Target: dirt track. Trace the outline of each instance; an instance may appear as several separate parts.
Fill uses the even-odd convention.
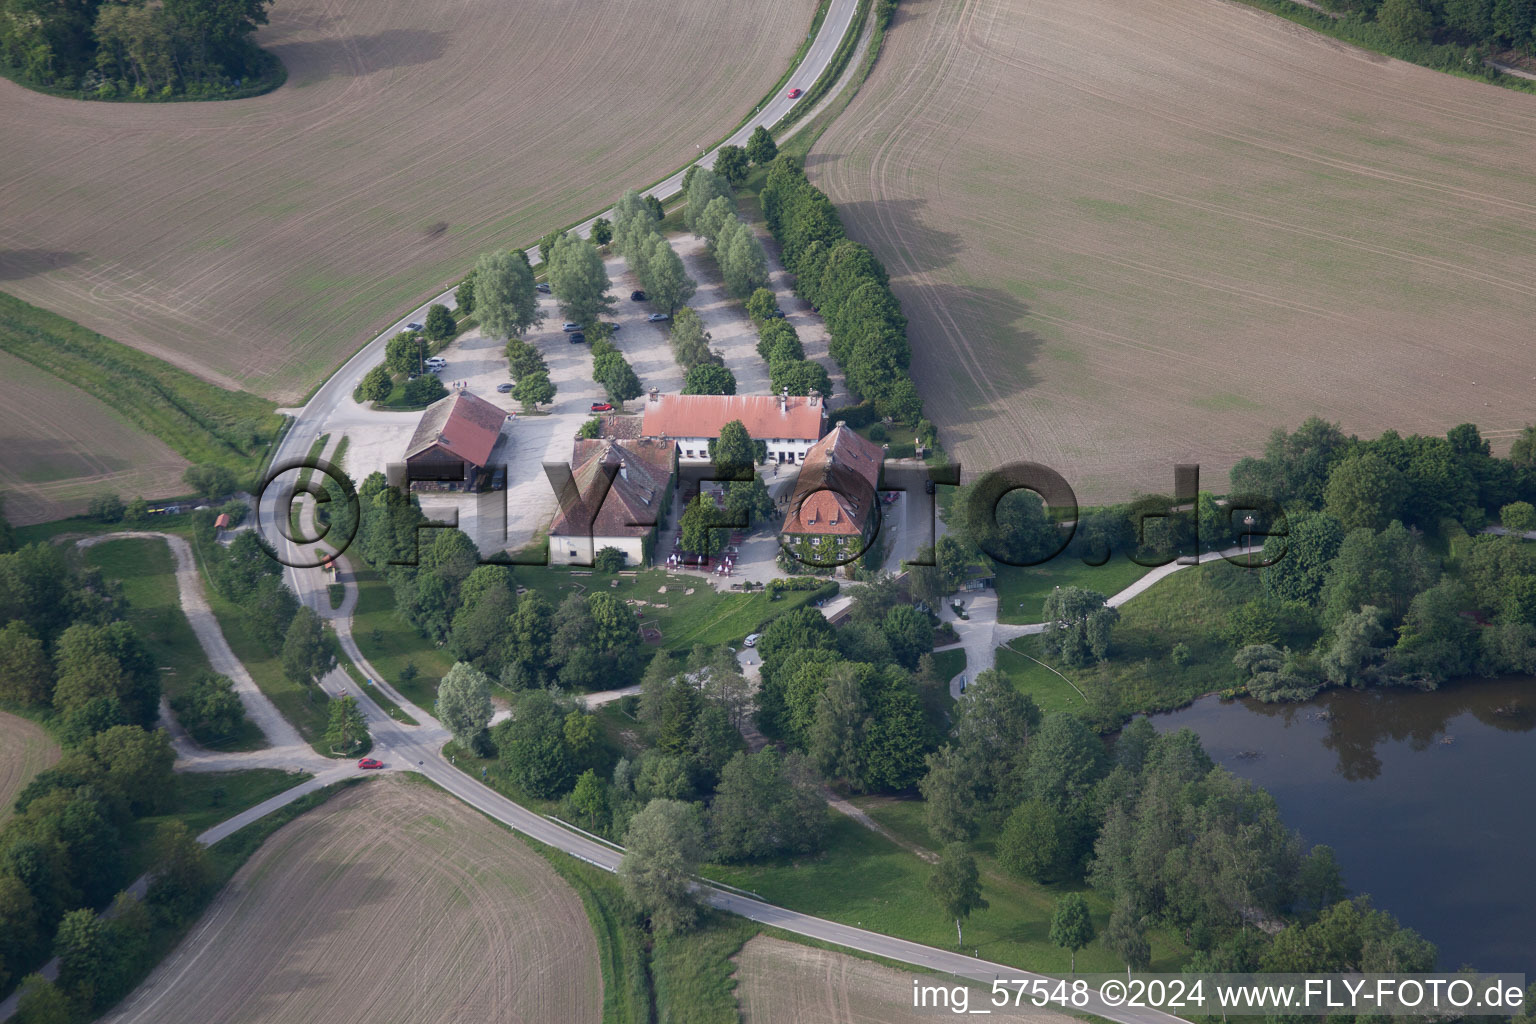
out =
[[[235,102],[129,106],[49,98],[0,80],[9,154],[0,183],[0,278],[5,289],[220,382],[234,381],[284,401],[297,398],[402,308],[462,275],[484,249],[528,242],[676,169],[686,156],[724,135],[780,78],[810,25],[815,0],[773,0],[750,11],[708,0],[656,5],[627,0],[419,1],[406,0],[295,0],[275,5],[257,40],[285,61],[290,81],[270,95]]]
[[[1363,53],[1258,10],[1215,0],[916,0],[901,5],[874,75],[812,151],[807,171],[832,196],[852,234],[882,255],[911,322],[915,369],[929,412],[965,466],[977,469],[1024,457],[1057,467],[1087,501],[1170,487],[1175,462],[1199,462],[1217,487],[1235,458],[1258,451],[1270,430],[1318,413],[1368,436],[1387,428],[1436,433],[1467,420],[1506,434],[1533,417],[1536,352],[1528,342],[1536,310],[1536,98]]]
[[[185,939],[140,988],[104,1020],[117,1024],[161,1024],[165,1022],[292,1024],[486,1024],[599,1021],[602,999],[596,945],[579,898],[540,856],[477,813],[426,786],[386,777],[340,795],[277,831],[247,863]]]
[[[917,1024],[957,1015],[930,1002],[928,1009],[914,1009],[913,977],[921,977],[923,985],[955,986],[955,979],[932,977],[894,969],[846,954],[806,946],[761,935],[748,941],[737,956],[737,997],[745,1024]],[[985,1019],[1023,1024],[1046,1024],[1071,1020],[1064,1015],[1042,1011],[1006,1012],[995,1009]],[[971,1011],[991,1009],[989,991],[979,987],[970,990],[968,1006]]]
[[[0,711],[0,827],[13,815],[12,803],[17,795],[37,773],[57,762],[61,755],[60,749],[43,729],[27,719]]]

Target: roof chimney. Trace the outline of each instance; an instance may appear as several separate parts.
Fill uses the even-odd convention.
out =
[[[816,407],[819,405],[820,393],[818,389],[812,388],[809,392],[809,405],[812,407]]]
[[[659,389],[653,386],[649,390],[649,401],[653,403],[659,401]]]
[[[788,387],[784,387],[779,396],[779,405],[781,413],[787,412]]]
[[[841,428],[846,427],[846,420],[838,420],[835,425],[837,428]]]
[[[622,460],[619,464],[619,471],[620,477],[626,480],[628,479],[627,468],[627,461]]]

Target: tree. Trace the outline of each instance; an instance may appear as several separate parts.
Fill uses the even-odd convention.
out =
[[[1051,922],[1049,937],[1053,944],[1070,951],[1071,957],[1071,972],[1075,975],[1075,953],[1093,941],[1095,933],[1086,901],[1081,893],[1071,892],[1059,897]]]
[[[593,242],[600,247],[606,246],[613,240],[613,225],[605,218],[598,218],[592,223],[591,236]]]
[[[469,314],[473,312],[475,307],[475,272],[472,268],[456,289],[454,297],[458,309],[461,314]]]
[[[670,342],[674,357],[685,370],[704,364],[718,364],[719,360],[709,349],[708,340],[701,318],[692,308],[686,306],[677,310],[671,323]]]
[[[68,997],[56,985],[39,974],[30,974],[20,984],[16,1018],[17,1024],[73,1024],[76,1018]]]
[[[447,394],[447,390],[436,375],[426,374],[406,383],[403,394],[408,405],[420,408],[437,401]]]
[[[523,253],[510,250],[482,254],[474,269],[474,298],[476,314],[484,330],[494,336],[520,336],[544,320],[539,310],[533,274]]]
[[[124,516],[125,506],[120,496],[110,492],[104,492],[93,497],[88,504],[87,514],[92,518],[103,523],[113,523],[121,521]]]
[[[758,288],[766,286],[769,281],[766,252],[750,227],[733,216],[722,230],[717,240],[716,253],[727,290],[734,297],[745,298]]]
[[[569,750],[564,739],[562,711],[551,694],[544,690],[529,690],[517,695],[513,702],[512,717],[497,725],[493,733],[502,763],[520,787],[534,796],[546,799],[558,796],[572,785],[574,772]]]
[[[78,1006],[96,1009],[97,987],[110,962],[111,951],[107,943],[103,925],[92,909],[80,908],[67,913],[60,922],[54,941],[54,954],[60,959],[57,984]]]
[[[899,604],[889,610],[882,623],[882,628],[890,644],[892,653],[899,664],[910,670],[915,669],[920,658],[933,650],[933,628],[927,616],[911,605]]]
[[[1319,913],[1345,897],[1346,891],[1342,879],[1341,871],[1332,848],[1326,845],[1319,845],[1313,847],[1302,864],[1297,876],[1296,893],[1298,901],[1314,913]]]
[[[607,293],[611,283],[597,248],[590,242],[567,232],[556,242],[549,258],[548,281],[566,319],[579,324],[595,324],[603,315],[612,313],[614,299]]]
[[[974,911],[988,908],[989,902],[981,896],[978,870],[974,857],[970,855],[962,844],[952,843],[944,847],[940,859],[928,881],[928,889],[938,900],[947,915],[954,919],[957,930],[957,946],[963,944],[962,922]]]
[[[227,677],[204,671],[199,672],[185,692],[171,701],[171,705],[183,727],[198,741],[207,744],[232,736],[246,721],[243,705],[235,691],[231,680]]]
[[[16,618],[0,630],[0,698],[32,706],[45,706],[53,693],[53,667],[42,642],[26,622]]]
[[[749,167],[749,156],[742,147],[727,145],[719,148],[714,165],[714,170],[725,178],[728,184],[734,187],[745,182]]]
[[[378,402],[387,399],[393,390],[393,383],[389,372],[383,364],[371,368],[364,376],[359,386],[359,391],[364,401]]]
[[[184,822],[173,820],[160,825],[156,831],[154,844],[155,868],[146,897],[148,903],[166,910],[179,920],[184,920],[194,912],[214,881],[207,851]]]
[[[593,769],[588,768],[580,775],[571,794],[571,803],[586,823],[588,828],[601,828],[607,823],[609,816],[609,806],[606,786]]]
[[[610,575],[619,572],[627,563],[628,557],[623,550],[610,546],[605,546],[597,551],[594,556],[594,568],[597,572]]]
[[[552,231],[541,237],[538,243],[538,248],[541,261],[547,268],[553,252],[554,247],[562,236],[560,231]]]
[[[710,363],[701,363],[689,369],[685,375],[682,395],[734,395],[737,391],[737,383],[734,374],[726,367]]]
[[[466,662],[456,662],[442,679],[438,689],[436,709],[438,717],[451,732],[456,743],[465,748],[475,748],[481,743],[480,738],[490,723],[493,711],[490,693],[490,679],[482,672]]]
[[[1519,501],[1503,506],[1500,512],[1500,523],[1508,530],[1516,534],[1526,534],[1536,529],[1536,507],[1529,502]]]
[[[233,471],[223,466],[212,464],[201,464],[188,467],[183,473],[183,481],[199,496],[209,499],[221,498],[234,492],[238,487],[238,481]]]
[[[1047,624],[1041,646],[1050,654],[1058,657],[1069,666],[1082,667],[1093,661],[1103,661],[1108,655],[1112,627],[1119,619],[1118,610],[1107,606],[1105,595],[1083,588],[1070,586],[1053,590],[1046,598],[1043,609]]]
[[[1051,803],[1061,809],[1084,802],[1092,791],[1094,784],[1108,771],[1108,756],[1098,737],[1077,714],[1058,712],[1046,717],[1029,745],[1023,777],[1028,796]]]
[[[281,659],[285,675],[294,682],[307,685],[315,682],[335,666],[336,660],[331,646],[324,634],[322,623],[317,614],[307,607],[300,607],[290,623],[282,646]]]
[[[771,289],[764,287],[755,290],[748,298],[745,303],[745,309],[751,319],[759,325],[759,330],[771,317],[778,319],[774,315],[779,309],[775,294]]]
[[[1341,460],[1329,474],[1324,493],[1324,510],[1347,530],[1362,527],[1379,530],[1398,517],[1407,493],[1407,485],[1401,472],[1380,455],[1369,451]]]
[[[698,916],[698,907],[691,881],[704,852],[704,834],[694,806],[677,800],[654,799],[635,815],[625,833],[625,851],[618,870],[619,879],[629,900],[649,920],[652,930],[659,933],[681,933],[692,927]]]
[[[1115,901],[1108,923],[1105,936],[1106,943],[1126,962],[1128,972],[1133,969],[1147,970],[1151,963],[1151,949],[1146,935],[1145,918],[1130,900],[1123,895]]]
[[[332,750],[341,753],[354,752],[366,742],[368,735],[366,723],[361,710],[352,696],[348,695],[332,700],[329,705],[327,729],[325,735],[326,742]]]
[[[458,327],[453,315],[445,305],[434,303],[429,307],[424,323],[424,336],[429,341],[441,341],[452,337]]]
[[[396,333],[386,344],[384,367],[391,374],[406,374],[420,372],[424,355],[424,347],[421,336],[412,330]]]
[[[696,234],[708,237],[699,227],[699,219],[710,203],[717,198],[725,198],[729,210],[734,210],[734,201],[730,195],[730,188],[723,176],[707,168],[697,167],[694,171],[686,191],[687,201],[684,211],[685,226]]]
[[[746,479],[752,472],[756,461],[753,441],[742,420],[732,420],[722,426],[719,437],[709,443],[710,456],[718,474],[727,479]]]
[[[669,314],[673,314],[694,295],[698,284],[687,274],[685,265],[667,240],[659,234],[652,236],[648,244],[640,247],[646,250],[646,275],[644,279],[649,300],[658,307],[664,307]]]
[[[755,165],[762,166],[769,164],[774,160],[778,152],[776,144],[771,134],[765,126],[759,125],[754,131],[750,137],[745,148],[746,154]]]
[[[723,767],[709,814],[710,835],[717,856],[728,861],[751,860],[789,852],[808,853],[818,849],[826,829],[826,807],[819,790],[819,782],[805,757],[796,751],[785,757],[771,747],[754,754],[737,752]]]
[[[626,401],[640,396],[643,392],[642,386],[632,367],[622,355],[615,350],[603,352],[594,358],[594,380],[603,387],[610,402],[619,406]]]
[[[1062,816],[1054,804],[1040,799],[1031,799],[1020,805],[1008,818],[999,841],[997,851],[999,862],[1010,872],[1037,882],[1047,882],[1055,880],[1063,860],[1062,838],[1063,826]]]
[[[1428,40],[1433,27],[1433,15],[1422,7],[1419,0],[1383,0],[1377,11],[1376,20],[1392,40],[1400,44],[1422,43]]]
[[[553,401],[557,390],[545,371],[533,371],[519,378],[512,392],[513,398],[520,402],[525,413],[530,413],[536,410],[537,406]]]

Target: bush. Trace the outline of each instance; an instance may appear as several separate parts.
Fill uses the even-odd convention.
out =
[[[879,443],[887,442],[889,435],[885,426],[880,423],[876,423],[869,428],[868,433],[869,440]]]
[[[627,562],[627,556],[622,550],[611,546],[606,546],[597,551],[594,557],[594,567],[597,572],[608,574],[614,574],[623,569]]]
[[[126,507],[120,497],[114,493],[102,493],[91,499],[88,508],[88,516],[102,523],[113,523],[121,521],[124,517]]]
[[[408,404],[420,406],[429,405],[447,395],[447,389],[435,375],[427,374],[407,382],[404,391],[404,395]]]

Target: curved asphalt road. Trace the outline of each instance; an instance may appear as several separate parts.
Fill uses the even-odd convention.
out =
[[[394,721],[372,700],[362,702],[375,741],[374,756],[384,759],[390,768],[416,770],[469,805],[524,834],[606,870],[617,870],[621,851],[577,834],[514,802],[446,763],[440,752],[450,735],[432,716],[403,698],[360,656],[345,620],[335,620],[344,650],[367,675],[421,725],[413,727]],[[1040,975],[811,916],[706,885],[703,896],[714,906],[787,931],[935,971],[990,984],[995,978],[1034,978]],[[332,414],[351,394],[365,372],[382,359],[385,343],[409,322],[423,320],[430,303],[455,306],[452,290],[430,300],[396,322],[347,361],[295,415],[294,422],[275,451],[272,465],[304,457]],[[756,127],[775,125],[794,104],[784,94],[791,87],[808,88],[822,75],[851,23],[858,0],[831,0],[830,9],[804,59],[785,87],[726,141],[740,146]],[[301,600],[315,609],[325,606],[325,579],[318,569],[288,569],[287,577]],[[1171,1024],[1179,1019],[1154,1011],[1095,1005],[1086,1010],[1122,1024]],[[263,496],[257,509],[268,538],[280,552],[297,553],[294,545],[272,528],[275,522],[276,494]],[[645,192],[664,200],[680,190],[683,171],[679,171]],[[356,692],[356,686],[339,672],[325,681]],[[702,155],[698,162],[712,167],[717,150]],[[575,229],[584,236],[589,235],[593,217]]]

